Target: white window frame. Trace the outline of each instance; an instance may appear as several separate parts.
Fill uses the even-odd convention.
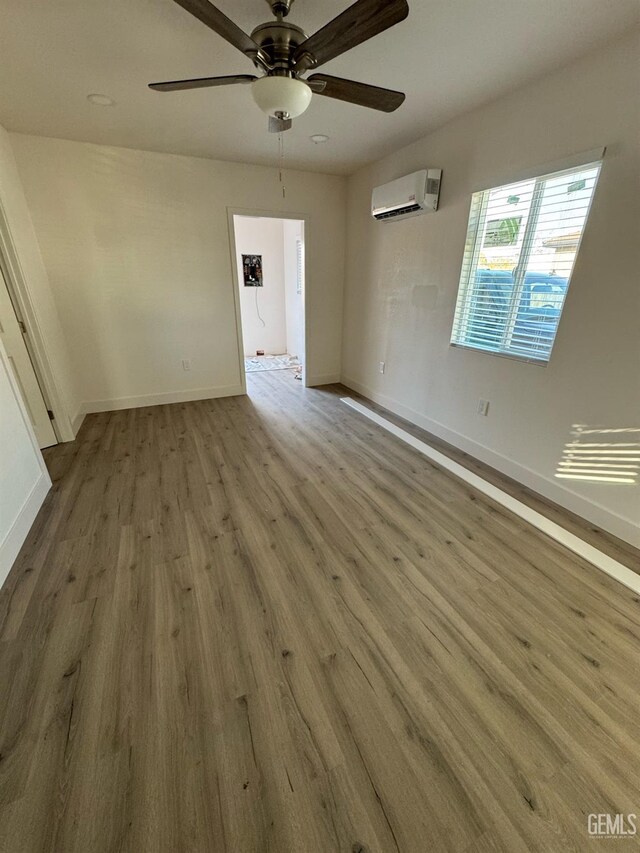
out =
[[[564,306],[563,302],[548,352],[538,358],[530,354],[509,351],[521,306],[521,299],[536,234],[545,186],[548,180],[588,169],[597,169],[593,189],[586,208],[584,223],[575,252],[573,265],[567,276],[566,294],[570,285],[574,265],[580,250],[584,228],[587,224],[601,171],[604,148],[563,162],[555,169],[548,167],[543,174],[528,173],[524,176],[499,183],[476,192],[472,196],[465,247],[450,342],[450,346],[538,365],[546,366],[550,360]],[[462,341],[461,329],[468,328],[474,306],[474,292],[479,259],[484,235],[482,225],[485,221],[491,192],[505,188],[525,180],[535,180],[531,203],[527,214],[518,262],[514,270],[514,281],[500,344],[496,349]]]

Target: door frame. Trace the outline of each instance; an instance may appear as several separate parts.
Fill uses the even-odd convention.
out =
[[[0,315],[1,335],[3,346],[21,392],[39,445],[42,450],[58,444],[59,439],[54,429],[52,414],[42,386],[42,382],[35,367],[32,349],[29,344],[26,328],[14,303],[14,299],[6,283],[6,274],[4,270],[4,263],[0,262]]]
[[[54,418],[52,424],[58,442],[72,441],[75,437],[65,406],[62,402],[62,398],[47,351],[44,336],[42,332],[26,278],[17,252],[3,203],[0,197],[0,262],[9,294],[18,318],[26,327],[27,346],[46,405],[53,412]]]
[[[242,325],[240,301],[240,286],[238,274],[236,255],[236,238],[234,216],[242,216],[252,218],[268,218],[300,221],[304,221],[304,285],[302,293],[303,305],[304,341],[302,385],[309,388],[307,378],[310,372],[308,368],[308,324],[306,292],[308,279],[307,272],[307,250],[309,214],[283,211],[227,207],[227,211],[232,275],[238,356],[242,393],[247,394]]]

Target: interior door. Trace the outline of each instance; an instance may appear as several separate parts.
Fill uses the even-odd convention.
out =
[[[18,384],[40,448],[44,448],[56,444],[57,440],[37,377],[27,347],[22,329],[15,312],[1,267],[0,268],[0,339],[4,347]]]

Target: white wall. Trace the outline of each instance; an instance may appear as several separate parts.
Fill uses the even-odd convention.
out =
[[[349,235],[343,345],[344,382],[618,535],[640,544],[640,499],[637,487],[553,479],[555,470],[574,424],[610,427],[640,427],[640,241],[637,236],[640,214],[638,131],[638,41],[636,33],[531,86],[455,120],[438,131],[360,171],[349,179],[348,206]],[[605,162],[569,292],[550,364],[545,368],[449,346],[472,190],[510,181],[521,170],[558,161],[572,153],[607,145]],[[371,188],[425,166],[444,169],[439,212],[385,225],[372,221],[369,213]],[[479,397],[492,401],[487,418],[475,415]],[[378,361],[386,361],[385,375],[378,373]]]
[[[89,411],[240,392],[241,382],[236,331],[234,286],[227,209],[291,211],[309,215],[311,225],[308,250],[313,271],[308,284],[310,382],[330,381],[339,375],[345,231],[345,178],[286,171],[286,200],[283,196],[276,169],[14,134],[10,136],[44,259],[74,364],[78,366],[81,397]],[[191,372],[182,370],[182,359],[191,359]]]
[[[286,309],[286,348],[288,353],[293,356],[297,356],[302,364],[304,360],[304,293],[297,293],[297,240],[304,242],[304,222],[299,220],[284,220],[283,226],[285,297]]]
[[[5,261],[11,269],[14,279],[19,278],[23,281],[27,303],[23,308],[30,312],[35,326],[36,338],[32,342],[40,350],[43,360],[41,364],[52,395],[52,402],[56,415],[56,422],[64,440],[73,438],[72,422],[79,409],[80,399],[76,379],[76,372],[72,363],[43,261],[15,160],[9,135],[0,125],[0,214],[6,253]]]
[[[255,356],[257,350],[262,349],[267,354],[280,354],[286,351],[283,220],[276,218],[235,216],[236,257],[241,309],[244,352],[245,356]],[[262,256],[263,287],[244,287],[242,254],[257,254]],[[261,324],[256,307],[256,298],[260,315],[265,325]]]
[[[0,343],[0,587],[4,581],[19,551],[51,484],[20,396],[4,349]]]

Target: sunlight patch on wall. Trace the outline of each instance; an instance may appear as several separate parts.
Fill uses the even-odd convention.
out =
[[[565,446],[555,474],[555,478],[625,485],[635,485],[639,482],[640,470],[640,427],[622,428],[598,428],[581,425],[573,425],[571,434],[572,438]]]

